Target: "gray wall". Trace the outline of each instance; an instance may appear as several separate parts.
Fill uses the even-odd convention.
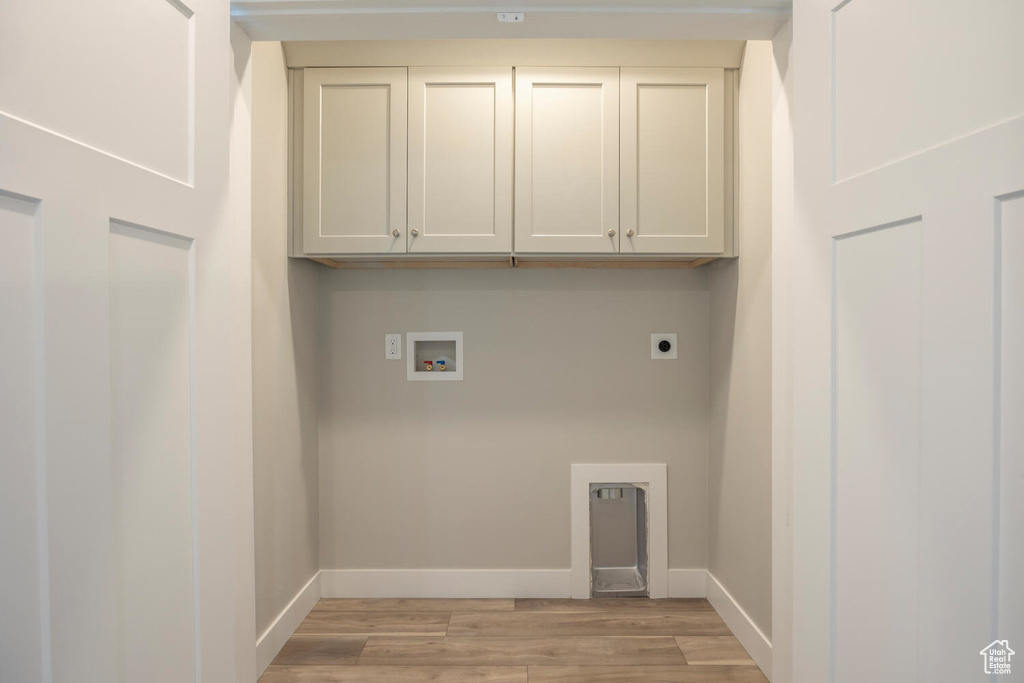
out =
[[[318,529],[319,518],[317,404],[317,334],[316,307],[318,266],[310,262],[287,259],[287,81],[280,43],[252,43],[252,169],[252,275],[255,562],[257,635],[262,633],[319,568]]]
[[[669,475],[669,564],[674,568],[706,567],[707,487],[708,303],[705,271],[522,270],[450,271],[334,271],[320,270],[320,352],[321,568],[566,568],[570,567],[569,464],[583,462],[667,462]],[[465,340],[465,380],[461,382],[408,382],[405,360],[384,360],[384,334],[413,331],[464,331]],[[650,333],[678,332],[679,361],[650,360]]]
[[[770,41],[752,41],[747,43],[741,75],[737,138],[744,164],[740,167],[737,222],[740,259],[712,263],[708,270],[710,307],[709,480],[708,570],[720,581],[766,636],[771,637],[771,458],[772,448],[771,415],[772,312],[771,263],[772,196],[771,173],[772,47]]]

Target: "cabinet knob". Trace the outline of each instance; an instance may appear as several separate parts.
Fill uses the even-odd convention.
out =
[[[631,238],[634,237],[635,233],[633,229],[628,229],[626,235],[627,233],[627,237]]]
[[[419,233],[418,229],[415,229],[415,228],[411,230],[411,235],[412,237],[416,237],[420,234]]]
[[[392,232],[393,237],[397,238],[400,237],[401,234],[399,230],[398,229],[394,229]]]
[[[614,237],[616,234],[616,230],[614,229],[609,229],[607,233],[608,236],[610,237]]]

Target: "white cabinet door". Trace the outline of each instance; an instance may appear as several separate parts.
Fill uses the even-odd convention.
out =
[[[465,253],[512,252],[512,158],[513,134],[512,67],[469,67],[447,68],[410,68],[409,118],[412,123],[409,133],[409,226],[408,249],[410,253]]]
[[[619,249],[619,68],[516,68],[516,150],[515,249],[523,253],[617,253]]]
[[[623,68],[621,75],[621,207],[622,253],[673,253],[706,254],[722,253],[724,246],[724,142],[723,68]]]
[[[407,69],[402,68],[313,68],[304,70],[304,186],[303,251],[309,254],[393,254],[406,252],[406,179]]]

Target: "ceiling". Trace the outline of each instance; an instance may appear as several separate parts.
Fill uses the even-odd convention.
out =
[[[232,3],[232,17],[255,40],[337,40],[497,38],[612,38],[635,39],[770,39],[790,16],[791,0],[581,0],[511,0],[503,3],[492,0],[444,0],[443,5],[413,0],[237,0]],[[520,24],[499,24],[495,16],[498,11],[525,11],[526,19]]]

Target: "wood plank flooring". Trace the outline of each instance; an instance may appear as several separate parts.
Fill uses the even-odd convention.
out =
[[[451,615],[449,612],[348,612],[332,610],[313,610],[300,625],[296,632],[300,634],[339,635],[352,634],[418,636],[445,636]]]
[[[269,683],[768,683],[707,600],[599,599],[595,600],[321,599],[259,681]]]
[[[448,623],[447,636],[613,636],[627,633],[631,635],[670,636],[706,635],[725,636],[732,634],[715,612],[686,613],[656,613],[649,611],[633,614],[619,613],[609,610],[602,612],[563,613],[523,612],[508,614],[453,613]]]

